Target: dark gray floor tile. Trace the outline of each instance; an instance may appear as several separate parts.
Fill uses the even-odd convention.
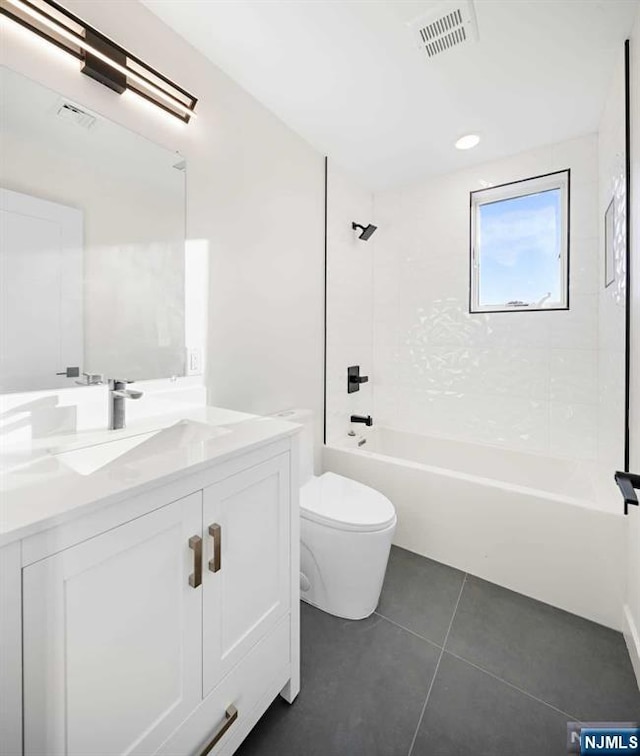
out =
[[[397,547],[392,547],[384,584],[377,612],[441,646],[444,641],[455,607],[464,578],[463,572]]]
[[[634,720],[640,716],[640,696],[622,635],[612,630],[479,579],[468,577],[447,643],[446,649],[566,712],[587,721]]]
[[[408,753],[440,652],[432,645],[375,615],[365,620],[354,622],[333,617],[302,603],[301,649],[302,653],[302,681],[301,692],[292,707],[277,699],[237,752],[237,756],[402,756]]]
[[[566,718],[554,710],[475,668],[444,653],[411,756],[566,756]]]

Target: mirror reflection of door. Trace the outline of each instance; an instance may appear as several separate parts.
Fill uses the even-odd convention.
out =
[[[83,366],[83,214],[81,210],[5,189],[0,189],[0,392],[37,390],[74,385],[74,380],[58,374],[70,366]]]

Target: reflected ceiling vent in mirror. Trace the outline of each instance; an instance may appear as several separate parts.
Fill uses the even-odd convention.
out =
[[[72,103],[64,100],[57,108],[56,115],[62,119],[73,123],[77,126],[88,130],[93,127],[97,120],[95,116]]]
[[[415,34],[420,48],[430,59],[456,48],[478,40],[478,29],[474,6],[472,0],[460,0],[456,2],[448,1],[435,4],[431,10],[415,19],[409,25]]]

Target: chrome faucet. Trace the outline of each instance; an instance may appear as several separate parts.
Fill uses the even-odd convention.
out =
[[[142,391],[131,390],[126,388],[127,384],[132,383],[132,381],[126,381],[111,379],[109,381],[109,430],[121,429],[125,427],[125,399],[140,399],[143,395]]]

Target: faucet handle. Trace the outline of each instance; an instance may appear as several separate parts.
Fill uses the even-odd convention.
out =
[[[368,376],[360,375],[360,366],[358,365],[347,367],[348,383],[347,390],[349,394],[360,390],[360,384],[366,383],[370,380]]]
[[[75,378],[79,377],[80,373],[79,367],[75,366],[68,366],[65,370],[60,372],[56,372],[56,376],[63,376],[69,378]]]
[[[82,375],[83,376],[81,380],[77,380],[76,384],[85,386],[90,385],[101,385],[103,382],[103,375],[83,372]]]

